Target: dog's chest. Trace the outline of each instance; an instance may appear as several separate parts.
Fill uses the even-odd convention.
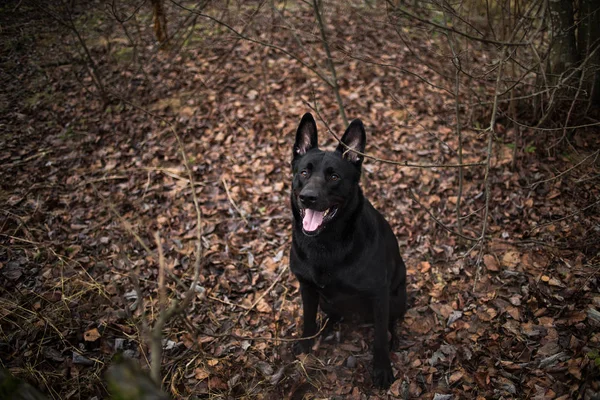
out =
[[[310,270],[312,280],[317,287],[323,289],[330,284],[332,280],[332,276],[331,272],[327,270],[323,267],[317,267],[313,266]]]
[[[323,297],[331,299],[341,296],[355,295],[360,292],[357,288],[350,284],[341,276],[337,272],[340,272],[330,266],[310,266],[304,273],[308,273],[302,277],[316,286],[317,290]]]
[[[304,281],[309,282],[316,286],[318,289],[322,290],[326,288],[330,288],[333,286],[338,286],[334,283],[337,279],[330,267],[323,265],[316,265],[303,262],[296,263],[292,263],[292,271],[296,276]]]

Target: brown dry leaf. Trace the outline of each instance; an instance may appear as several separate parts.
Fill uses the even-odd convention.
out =
[[[500,267],[496,259],[496,257],[490,254],[486,254],[483,258],[485,267],[486,266],[487,270],[495,272],[500,271]]]
[[[441,283],[436,283],[429,292],[429,295],[434,298],[438,298],[442,296],[444,289],[446,286],[445,284]]]
[[[533,207],[534,202],[533,198],[528,198],[524,203],[525,207],[529,208]]]
[[[520,261],[520,254],[516,251],[510,251],[506,253],[505,253],[502,259],[502,265],[511,269],[513,269],[519,265]]]
[[[194,373],[194,377],[198,380],[203,380],[209,377],[210,375],[210,374],[206,369],[202,368],[195,368]]]
[[[261,298],[263,299],[260,299],[256,306],[256,308],[259,312],[266,313],[270,313],[274,310],[272,310],[272,306],[264,299],[266,298]]]
[[[115,169],[118,164],[118,161],[113,159],[114,160],[109,160],[105,165],[104,169],[107,171],[111,171],[111,170]]]
[[[411,381],[410,385],[409,386],[409,392],[411,396],[411,398],[420,398],[420,396],[423,392],[423,390],[418,384],[416,381]]]
[[[269,272],[270,273],[275,273],[279,265],[273,258],[274,257],[267,256],[263,261],[261,265],[261,269],[262,269]]]
[[[195,110],[193,107],[185,106],[181,108],[179,112],[181,116],[190,117],[194,116]]]
[[[438,203],[442,200],[441,199],[438,195],[432,195],[428,198],[427,202],[429,206],[434,205],[432,204]]]
[[[581,364],[582,364],[581,359],[569,359],[567,363],[568,365],[568,372],[572,375],[579,380],[583,379],[582,378],[581,369],[582,371]]]
[[[248,309],[253,305],[252,297],[254,296],[250,295],[243,298],[241,304],[242,307]]]
[[[181,340],[185,347],[189,349],[193,347],[195,343],[194,338],[187,332],[181,335]]]
[[[506,312],[514,319],[518,321],[521,320],[521,316],[519,308],[518,308],[514,306],[509,306],[506,308]]]
[[[481,321],[489,322],[496,317],[498,313],[497,312],[494,308],[489,307],[486,309],[481,309],[477,311],[477,315]]]
[[[559,287],[565,287],[565,286],[559,279],[555,278],[551,278],[548,280],[548,284],[552,286]]]
[[[209,387],[210,388],[214,390],[226,390],[229,388],[228,387],[227,383],[222,380],[218,377],[214,376],[209,379],[208,383]]]
[[[84,333],[84,340],[89,342],[93,342],[97,340],[101,337],[101,335],[97,328],[94,328],[89,330]]]
[[[519,306],[521,305],[521,301],[522,297],[521,295],[514,295],[509,298],[510,303],[514,306]]]
[[[566,319],[569,325],[574,325],[580,322],[582,322],[586,320],[587,316],[585,312],[577,311],[573,311]]]
[[[420,319],[416,320],[410,327],[410,330],[418,334],[422,335],[427,333],[431,330],[434,325],[433,321],[429,315],[425,315]]]
[[[427,272],[431,269],[431,265],[429,262],[425,261],[424,261],[420,263],[420,272],[423,273]]]
[[[521,330],[525,335],[530,337],[545,336],[546,332],[547,332],[545,328],[541,326],[533,324],[534,323],[528,322],[527,323],[523,323],[521,326]]]
[[[449,382],[451,385],[461,380],[464,375],[464,373],[460,371],[455,371],[457,372],[452,373],[450,377],[449,378]]]
[[[402,394],[400,392],[402,383],[402,379],[396,379],[398,380],[394,381],[389,389],[390,393],[394,396],[398,397]]]

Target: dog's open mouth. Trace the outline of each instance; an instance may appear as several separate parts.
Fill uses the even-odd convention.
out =
[[[302,214],[303,230],[305,234],[310,235],[314,235],[320,232],[327,222],[329,222],[335,215],[337,211],[337,206],[333,206],[323,211],[319,211],[306,208],[301,210]]]

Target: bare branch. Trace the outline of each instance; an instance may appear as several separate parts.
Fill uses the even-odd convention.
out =
[[[432,212],[424,205],[419,201],[410,188],[408,192],[411,198],[425,210],[437,224],[453,235],[457,236],[463,239],[470,241],[479,242],[482,238],[474,238],[466,236],[463,234],[455,231],[450,228],[434,216]]]
[[[456,50],[457,45],[455,37],[450,33],[446,32],[446,36],[453,56],[453,63],[456,69],[455,74],[455,94],[454,92],[455,108],[456,130],[458,145],[458,163],[463,164],[463,152],[462,133],[460,119],[460,82],[461,62]],[[456,215],[458,232],[462,237],[463,233],[461,215],[461,205],[463,190],[463,167],[458,167],[458,188],[456,206]],[[444,19],[445,25],[448,25],[445,8],[444,11]]]
[[[318,23],[323,43],[324,48],[327,56],[330,72],[332,76],[332,81],[331,81],[336,98],[338,103],[340,115],[346,127],[348,124],[348,120],[346,116],[344,105],[340,95],[336,71],[332,56],[330,51],[329,44],[326,37],[325,29],[317,1],[318,0],[313,0],[313,6]]]
[[[538,230],[542,228],[556,223],[564,220],[569,219],[585,211],[590,208],[594,207],[595,205],[600,204],[600,199],[597,200],[591,204],[575,212],[568,215],[555,220],[544,223],[534,227],[531,232],[537,231]]]
[[[317,107],[316,107],[305,101],[305,104],[315,112],[317,116],[325,126],[327,130],[334,138],[348,149],[363,157],[379,162],[406,167],[419,168],[448,168],[471,167],[485,165],[485,162],[456,164],[416,164],[405,161],[403,162],[384,159],[370,155],[370,154],[359,152],[346,146],[341,140],[331,129],[326,121],[322,117]]]
[[[600,150],[595,151],[597,152],[592,153],[575,165],[560,173],[550,178],[538,181],[529,186],[531,189],[535,189],[540,184],[555,180],[568,173],[574,169],[578,167],[584,163],[589,159],[592,157],[596,157],[600,154]]]
[[[267,47],[274,49],[288,56],[297,61],[302,65],[307,68],[320,78],[328,85],[333,88],[334,84],[318,70],[301,60],[301,59],[285,49],[276,45],[264,42],[260,40],[249,37],[238,31],[226,23],[214,17],[196,10],[187,7],[173,0],[169,0],[175,5],[185,10],[210,20],[224,27],[245,40]]]
[[[228,199],[231,204],[238,213],[245,223],[249,223],[248,222],[243,212],[237,205],[231,196],[228,185],[224,177],[222,177],[221,180],[222,183],[226,192]]]
[[[499,90],[503,69],[502,67],[507,59],[507,48],[505,47],[502,53],[502,57],[499,63],[494,99],[490,120],[487,149],[487,154],[484,178],[485,196],[485,204],[481,237],[480,250],[476,264],[476,272],[473,285],[473,290],[475,290],[481,270],[481,265],[485,244],[485,236],[488,225],[488,219],[491,194],[491,185],[489,177],[494,138],[494,128],[496,123],[498,104]]]
[[[495,45],[502,46],[526,46],[530,44],[527,42],[505,42],[473,36],[464,32],[462,32],[452,27],[448,27],[439,24],[435,22],[424,19],[413,14],[399,7],[396,7],[390,0],[386,0],[389,5],[396,11],[409,17],[413,19],[421,22],[435,27],[445,31],[449,31],[465,37],[472,40]]]

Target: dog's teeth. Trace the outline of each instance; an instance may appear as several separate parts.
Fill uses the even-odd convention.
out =
[[[326,216],[328,215],[326,214],[328,214],[330,209],[329,209],[325,210],[325,211],[323,215]]]

